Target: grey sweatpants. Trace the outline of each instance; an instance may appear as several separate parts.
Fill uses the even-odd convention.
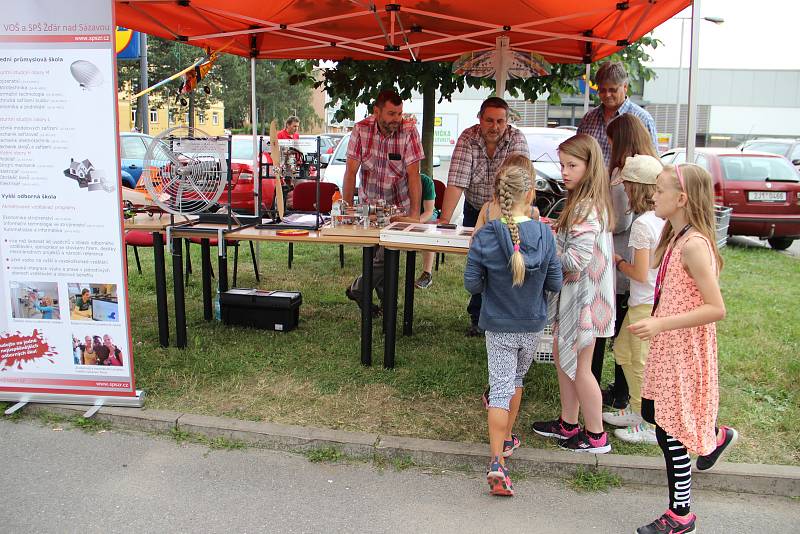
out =
[[[517,387],[523,387],[523,380],[531,365],[543,331],[512,333],[485,331],[490,391],[489,396],[489,406],[509,410],[510,401]]]

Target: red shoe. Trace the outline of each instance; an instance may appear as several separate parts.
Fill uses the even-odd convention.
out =
[[[508,474],[506,467],[501,464],[498,457],[495,457],[489,467],[487,474],[487,480],[490,490],[490,495],[503,496],[513,496],[514,494],[512,483]]]

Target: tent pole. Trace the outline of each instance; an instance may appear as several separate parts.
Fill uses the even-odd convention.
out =
[[[583,105],[584,116],[589,112],[590,94],[590,87],[591,79],[590,81],[591,69],[591,64],[587,62],[585,69],[584,99],[584,107]]]
[[[678,82],[677,97],[675,113],[676,113],[675,121],[674,136],[672,147],[675,148],[679,146],[680,115],[681,105],[681,96],[682,75],[684,48],[684,41],[685,19],[681,19],[681,26],[680,49],[678,72]]]
[[[507,78],[508,74],[508,66],[506,60],[506,53],[509,48],[509,40],[506,36],[496,37],[496,96],[504,99]]]
[[[258,147],[257,132],[257,115],[256,92],[256,58],[251,56],[250,61],[251,105],[251,115],[253,158],[254,189],[256,194],[254,209],[254,215],[260,215],[260,195],[261,189],[258,185],[261,179],[260,175]]]
[[[698,58],[699,60],[699,44],[700,0],[694,0],[692,6],[690,57],[688,88],[687,140],[686,147],[687,151],[686,156],[686,162],[693,162],[695,149],[697,124],[697,115],[696,88],[699,72]]]

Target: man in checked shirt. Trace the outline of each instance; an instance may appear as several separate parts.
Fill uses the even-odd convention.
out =
[[[378,94],[371,116],[357,123],[351,133],[347,151],[347,165],[343,180],[343,200],[352,205],[356,176],[360,168],[359,202],[373,204],[380,199],[385,200],[387,206],[397,204],[406,215],[416,215],[416,217],[399,217],[392,220],[406,220],[419,223],[422,187],[419,171],[419,162],[425,157],[419,134],[413,122],[403,119],[402,100],[396,92],[386,89]],[[382,303],[383,297],[383,280],[384,274],[383,247],[376,247],[373,264],[373,285]],[[347,297],[360,305],[361,287],[361,277],[358,277],[345,291]],[[372,315],[381,314],[381,307],[373,306]]]
[[[490,97],[483,102],[478,115],[479,123],[463,131],[455,145],[449,168],[448,180],[443,202],[440,222],[449,222],[463,193],[465,197],[463,216],[463,226],[474,227],[479,213],[484,203],[490,201],[493,196],[495,174],[508,156],[520,154],[530,157],[527,141],[521,131],[508,124],[508,104],[500,97]],[[479,336],[484,334],[478,326],[482,299],[480,293],[471,297],[467,310],[472,323],[466,333],[467,336]]]

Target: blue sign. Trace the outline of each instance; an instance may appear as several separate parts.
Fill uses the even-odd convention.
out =
[[[117,60],[138,60],[140,56],[140,36],[138,32],[121,27],[116,27],[116,44]]]

